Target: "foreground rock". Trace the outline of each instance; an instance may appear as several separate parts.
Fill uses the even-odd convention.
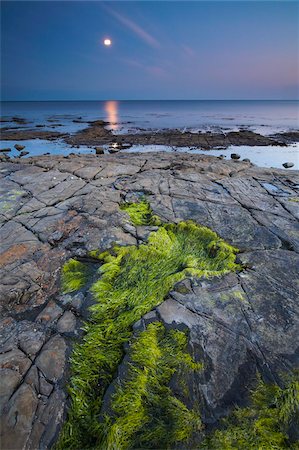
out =
[[[187,280],[177,285],[164,302],[135,326],[138,330],[158,317],[168,326],[189,327],[192,351],[204,362],[204,370],[199,379],[194,380],[204,422],[213,424],[236,404],[243,404],[258,370],[266,380],[277,380],[280,373],[289,371],[298,364],[296,337],[298,330],[298,287],[296,277],[299,260],[298,201],[299,173],[294,171],[255,168],[249,162],[220,160],[207,155],[141,154],[58,157],[48,156],[2,163],[0,167],[1,181],[1,313],[1,389],[2,433],[2,448],[50,448],[55,441],[64,416],[66,405],[65,387],[68,377],[68,357],[74,337],[79,338],[82,319],[88,317],[87,305],[91,303],[88,293],[80,292],[73,295],[61,295],[59,277],[61,266],[70,256],[84,258],[91,249],[107,250],[115,243],[122,245],[136,244],[146,239],[151,228],[131,225],[125,212],[120,210],[119,205],[124,200],[132,201],[146,194],[154,213],[164,221],[171,222],[192,219],[211,228],[227,241],[240,249],[239,261],[245,266],[243,272],[212,280]]]

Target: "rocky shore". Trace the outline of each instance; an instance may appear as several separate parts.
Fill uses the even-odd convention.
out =
[[[237,261],[243,269],[215,278],[189,278],[177,284],[162,303],[147,314],[134,327],[135,333],[159,319],[167,328],[188,329],[189,343],[193,356],[203,363],[203,371],[188,381],[200,406],[201,421],[206,429],[219,426],[219,421],[237,405],[245,406],[258,373],[265,382],[282,384],[281,376],[292,372],[298,365],[298,312],[299,214],[298,205],[299,173],[295,171],[257,168],[248,162],[223,160],[210,156],[180,154],[150,153],[143,154],[49,156],[0,162],[1,190],[0,228],[1,254],[1,332],[0,337],[2,444],[3,449],[49,449],[56,441],[69,407],[69,400],[66,387],[70,376],[69,358],[73,344],[82,338],[82,322],[91,318],[88,308],[93,301],[88,289],[63,295],[61,288],[61,268],[70,257],[90,265],[91,270],[97,269],[99,264],[89,253],[95,250],[104,251],[112,248],[115,243],[120,246],[137,245],[146,242],[150,232],[157,228],[153,225],[133,225],[125,210],[120,207],[124,202],[134,202],[143,197],[147,199],[153,212],[162,222],[173,223],[190,220],[210,228],[228,243],[238,248]],[[118,136],[117,143],[160,143],[168,145],[192,145],[206,148],[241,143],[248,145],[284,145],[296,136],[265,137],[245,131],[220,135],[188,133]],[[64,139],[73,145],[101,145],[111,142],[112,134],[99,123]],[[29,131],[3,131],[2,139],[28,139]],[[289,436],[292,442],[298,439],[298,430],[293,430]],[[114,376],[114,384],[123,376],[121,368]]]
[[[135,134],[122,134],[116,135],[107,129],[108,122],[101,120],[86,123],[87,127],[72,134],[53,131],[18,128],[11,129],[6,127],[1,130],[1,140],[8,141],[14,140],[18,141],[34,139],[42,139],[53,140],[60,139],[72,146],[96,146],[112,144],[116,144],[116,150],[122,148],[122,146],[143,145],[164,145],[168,146],[201,148],[205,150],[210,150],[216,148],[226,148],[231,145],[237,146],[241,145],[256,146],[284,146],[299,141],[299,131],[277,133],[271,136],[265,136],[245,129],[238,131],[223,131],[218,133],[206,132],[201,132],[195,133],[176,130],[144,131],[140,130]]]

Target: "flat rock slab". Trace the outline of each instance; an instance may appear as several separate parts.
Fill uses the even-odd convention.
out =
[[[242,404],[248,387],[259,371],[265,379],[275,382],[282,373],[286,373],[299,364],[298,345],[299,314],[297,269],[299,265],[299,254],[285,250],[245,252],[241,257],[241,262],[251,267],[237,275],[228,275],[221,280],[214,280],[198,282],[191,280],[178,285],[169,298],[157,308],[158,316],[169,326],[186,325],[190,331],[190,344],[196,356],[203,361],[206,368],[199,383],[201,395],[205,400],[206,407],[202,409],[207,421],[213,421],[227,413],[233,404]]]
[[[0,369],[3,382],[0,391],[0,406],[2,414],[2,448],[50,448],[55,441],[63,419],[66,401],[65,387],[68,377],[68,357],[73,339],[79,334],[83,317],[88,317],[87,308],[91,298],[81,292],[75,295],[60,295],[60,268],[69,257],[85,258],[91,249],[107,250],[115,245],[135,245],[146,240],[153,227],[133,227],[126,212],[120,210],[120,203],[146,196],[154,212],[165,222],[177,222],[190,219],[211,228],[242,252],[237,256],[244,267],[243,272],[212,280],[188,280],[180,284],[158,308],[147,315],[135,326],[136,331],[159,317],[169,326],[187,326],[190,330],[190,344],[195,354],[204,361],[205,369],[196,382],[203,407],[202,416],[206,422],[213,422],[227,413],[234,403],[243,403],[257,370],[270,379],[276,379],[279,371],[288,371],[298,363],[296,332],[298,328],[298,286],[296,282],[299,246],[298,225],[298,198],[299,172],[256,168],[248,162],[220,160],[214,157],[199,155],[154,153],[148,154],[87,155],[63,157],[47,156],[1,163],[0,170],[2,201],[0,205],[1,272],[0,305],[3,319],[0,323]],[[101,123],[80,135],[82,139],[110,138]],[[224,137],[202,136],[208,146],[219,143]],[[229,135],[230,142],[237,136]]]

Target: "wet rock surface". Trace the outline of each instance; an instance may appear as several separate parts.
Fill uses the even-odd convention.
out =
[[[158,145],[201,148],[207,150],[217,148],[226,148],[232,145],[237,146],[243,145],[254,146],[284,146],[299,141],[299,131],[279,133],[269,136],[265,136],[246,129],[242,129],[238,131],[204,132],[193,133],[188,131],[183,132],[177,129],[172,129],[156,131],[144,131],[140,129],[138,133],[130,134],[124,134],[114,135],[111,131],[106,128],[109,123],[102,120],[87,122],[87,127],[73,134],[42,130],[32,129],[14,129],[5,127],[1,129],[1,140],[13,140],[42,139],[52,140],[63,139],[68,144],[74,146],[93,146],[110,145],[110,149],[111,153],[135,145]],[[100,150],[96,151],[99,155]],[[80,119],[79,123],[83,123]]]
[[[34,129],[22,129],[12,130],[9,128],[1,129],[1,140],[5,140],[9,141],[14,140],[20,141],[24,140],[37,139],[45,139],[50,140],[57,139],[61,138],[65,136],[65,134],[57,132],[51,131],[42,131]]]
[[[0,204],[1,278],[0,366],[1,370],[0,406],[2,416],[1,437],[2,447],[6,449],[50,448],[56,439],[67,407],[66,385],[69,375],[68,361],[73,341],[80,338],[82,321],[88,316],[88,306],[91,300],[87,291],[64,295],[60,291],[60,268],[69,257],[86,258],[88,251],[96,249],[107,250],[115,244],[128,245],[143,242],[154,227],[134,227],[119,206],[124,200],[133,201],[145,194],[154,212],[166,223],[191,219],[212,229],[228,242],[241,250],[237,258],[244,268],[242,272],[211,280],[187,280],[177,285],[164,302],[135,325],[136,332],[154,320],[162,320],[167,327],[188,327],[190,331],[190,345],[194,354],[204,363],[204,371],[191,383],[196,383],[203,421],[213,424],[236,404],[243,404],[258,370],[267,380],[278,380],[280,372],[288,372],[298,364],[297,336],[298,332],[298,294],[297,271],[299,260],[298,194],[299,174],[295,171],[257,168],[244,161],[224,161],[207,155],[143,154],[98,155],[61,157],[48,156],[1,163],[0,170],[2,195]]]

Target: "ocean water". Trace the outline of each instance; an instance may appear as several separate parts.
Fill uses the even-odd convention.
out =
[[[74,123],[73,120],[81,120],[85,121],[101,119],[109,122],[109,128],[115,133],[138,132],[148,130],[170,129],[177,128],[183,130],[202,131],[207,130],[216,131],[220,129],[225,130],[236,130],[242,128],[246,128],[266,134],[288,130],[299,129],[299,101],[294,101],[59,101],[49,102],[1,102],[1,117],[17,116],[27,119],[30,123],[25,126],[30,127],[40,124],[46,124],[48,129],[52,129],[55,124],[60,125],[59,130],[73,132],[87,125]],[[5,126],[15,126],[15,124],[4,123]]]
[[[258,132],[264,135],[269,135],[274,133],[299,129],[299,101],[115,101],[20,102],[1,102],[1,117],[8,120],[14,117],[24,118],[28,123],[21,125],[11,122],[2,122],[0,127],[16,127],[33,129],[38,125],[44,125],[37,130],[48,130],[72,133],[87,127],[87,121],[97,120],[101,119],[109,122],[108,128],[115,134],[126,133],[141,133],[150,130],[155,131],[165,129],[177,129],[194,132],[203,131],[229,131],[243,129],[247,129]],[[242,158],[248,158],[254,163],[260,166],[281,168],[283,162],[290,161],[294,163],[294,169],[299,169],[299,143],[285,147],[232,147],[225,150],[215,150],[207,151],[189,148],[174,148],[162,146],[133,146],[129,152],[170,151],[204,153],[217,156],[223,153],[228,159],[231,152],[238,152]],[[71,152],[82,153],[94,153],[94,149],[87,147],[73,148],[61,141],[48,141],[37,139],[22,142],[30,156],[48,153],[66,155]],[[12,141],[0,141],[0,148],[12,147],[11,155],[16,157],[18,153],[13,147],[18,142]]]

